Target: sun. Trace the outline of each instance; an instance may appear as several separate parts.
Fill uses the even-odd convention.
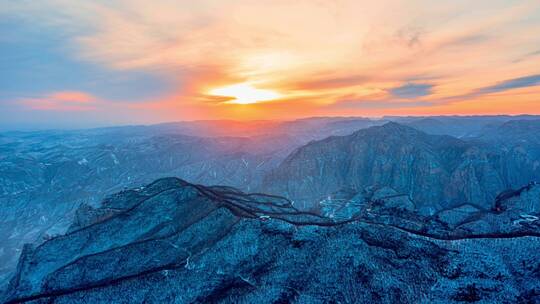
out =
[[[208,92],[210,95],[230,97],[235,99],[226,102],[228,103],[237,104],[250,104],[277,99],[281,97],[280,93],[270,90],[258,89],[249,84],[243,83],[213,89]]]

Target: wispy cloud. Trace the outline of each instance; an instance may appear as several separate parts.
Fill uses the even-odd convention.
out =
[[[432,92],[433,85],[429,84],[421,83],[407,83],[401,86],[389,89],[389,91],[394,97],[401,98],[406,98],[408,99],[421,97],[426,96],[431,94]]]
[[[341,100],[332,105],[331,108],[342,109],[369,109],[374,110],[397,109],[402,109],[422,107],[429,107],[433,105],[433,102],[421,101],[401,102],[386,100]]]
[[[94,110],[98,101],[95,97],[84,92],[72,91],[59,91],[61,92],[56,92],[43,96],[32,98],[19,99],[19,103],[29,109],[34,110],[59,111],[87,111]]]
[[[535,51],[534,51],[524,54],[526,55],[521,56],[513,61],[513,63],[518,63],[522,61],[531,59],[535,59],[535,57],[540,57],[540,49]]]
[[[509,90],[522,88],[540,85],[540,74],[536,74],[538,75],[533,75],[506,80],[494,85],[485,87],[480,89],[475,92],[478,94],[486,94],[500,92]]]

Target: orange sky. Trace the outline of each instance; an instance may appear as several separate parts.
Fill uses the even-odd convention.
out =
[[[540,114],[540,1],[400,1],[392,0],[370,1],[248,1],[92,1],[1,1],[6,13],[63,34],[58,47],[75,61],[123,75],[145,73],[169,83],[165,89],[148,88],[149,95],[134,102],[130,97],[108,96],[97,88],[74,84],[38,91],[30,96],[12,93],[11,104],[29,113],[59,111],[87,112],[88,118],[110,112],[110,120],[142,122],[203,119],[285,119],[310,116],[352,116],[471,114]],[[135,86],[144,92],[144,82]],[[83,105],[76,97],[85,96]]]

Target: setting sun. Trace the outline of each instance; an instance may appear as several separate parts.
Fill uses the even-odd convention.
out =
[[[273,100],[282,96],[278,93],[270,90],[258,89],[248,84],[237,84],[224,87],[213,89],[209,91],[209,95],[220,96],[235,98],[226,103],[241,104],[251,104],[266,101]]]

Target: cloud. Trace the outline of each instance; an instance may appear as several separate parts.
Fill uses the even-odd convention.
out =
[[[75,91],[59,91],[61,92],[57,92],[50,94],[49,98],[58,102],[69,103],[89,103],[95,100],[95,98],[87,93]]]
[[[397,31],[395,35],[397,40],[405,44],[407,47],[411,48],[422,45],[421,44],[421,38],[424,33],[424,31],[420,29],[416,28],[406,27],[408,28],[403,28]]]
[[[387,90],[394,96],[399,98],[410,99],[426,96],[432,94],[433,85],[429,84],[421,83],[405,83],[407,84]]]
[[[540,86],[540,74],[532,75],[514,78],[501,81],[495,84],[475,89],[467,93],[447,96],[441,98],[437,98],[434,102],[441,104],[458,102],[476,100],[484,96],[488,96],[495,95],[494,93],[499,93],[517,89],[522,89],[532,87]],[[514,94],[514,100],[521,96],[518,94]]]
[[[439,44],[439,48],[449,48],[466,47],[470,46],[481,45],[489,40],[490,36],[486,34],[477,33],[473,34],[469,34],[449,39],[440,45]]]
[[[290,86],[294,89],[306,90],[334,88],[338,88],[354,86],[363,84],[372,79],[372,78],[366,75],[347,75],[349,76],[336,77],[320,78],[299,82]]]
[[[486,94],[500,92],[515,89],[536,86],[540,85],[540,74],[536,74],[538,75],[533,75],[522,77],[506,80],[499,83],[495,85],[482,88],[476,91],[477,94]]]
[[[219,109],[226,113],[254,108],[222,105],[224,99],[205,95],[213,89],[248,82],[262,88],[275,91],[286,97],[288,103],[268,102],[264,107],[276,106],[270,117],[263,110],[248,118],[277,118],[310,108],[310,113],[323,115],[329,104],[354,105],[387,109],[419,106],[452,104],[456,98],[467,99],[468,104],[459,104],[466,111],[482,95],[534,84],[535,78],[517,78],[499,84],[497,80],[538,73],[534,65],[526,61],[509,64],[518,55],[537,50],[540,39],[536,34],[540,21],[537,15],[538,1],[446,1],[436,2],[381,0],[308,1],[242,0],[227,2],[209,0],[191,1],[161,1],[153,3],[143,0],[79,1],[64,0],[18,1],[0,0],[0,17],[12,16],[12,23],[0,23],[9,35],[8,40],[28,44],[27,51],[22,54],[18,43],[2,49],[10,68],[0,80],[0,99],[19,100],[29,108],[71,111],[83,111],[98,107],[117,107],[120,118],[128,107],[159,120],[167,119],[193,119],[196,112],[201,114],[196,118],[210,118]],[[73,88],[99,96],[100,100],[52,94],[29,98],[20,97],[41,92],[54,92],[64,88]],[[43,38],[54,43],[28,45],[50,31],[55,34]],[[298,100],[309,100],[309,108]],[[22,32],[20,24],[29,30]],[[428,75],[439,75],[434,80]]]
[[[28,98],[20,99],[19,103],[31,110],[54,111],[85,111],[94,110],[98,101],[95,97],[84,92],[72,91],[59,91],[42,96],[33,98]]]
[[[400,102],[384,100],[341,100],[330,106],[333,108],[340,109],[401,109],[421,107],[428,107],[433,105],[433,102],[422,101],[404,102]]]
[[[513,59],[513,63],[518,63],[525,60],[539,56],[540,56],[540,50],[538,50],[531,52],[527,53],[524,55],[514,60]]]

